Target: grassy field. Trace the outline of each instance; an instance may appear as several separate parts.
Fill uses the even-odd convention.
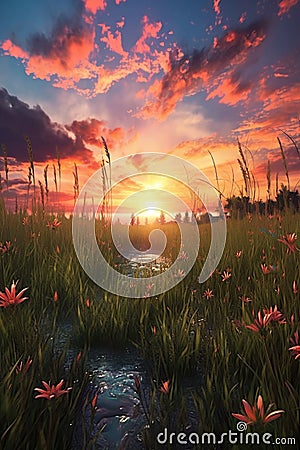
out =
[[[201,244],[197,261],[192,270],[175,288],[154,298],[134,299],[121,298],[102,291],[90,281],[78,263],[72,244],[71,220],[65,217],[45,216],[40,211],[30,217],[24,213],[7,213],[2,203],[0,207],[0,289],[2,293],[0,313],[0,449],[7,450],[71,449],[74,429],[80,427],[82,431],[82,448],[94,448],[96,437],[91,436],[87,415],[93,420],[95,399],[88,388],[90,378],[87,368],[88,351],[92,347],[107,345],[110,349],[135,346],[145,360],[151,382],[150,387],[137,377],[135,383],[140,402],[140,414],[144,416],[143,445],[145,449],[162,448],[156,441],[157,434],[167,427],[170,433],[191,430],[197,433],[214,432],[218,434],[235,429],[240,418],[231,414],[242,414],[249,431],[268,432],[275,437],[295,437],[299,444],[300,388],[300,324],[300,267],[296,236],[300,231],[300,215],[290,214],[269,216],[249,215],[242,220],[228,219],[228,234],[224,254],[216,270],[203,285],[196,282],[207,253],[210,233],[209,224],[199,225]],[[105,228],[99,222],[96,228],[102,252],[111,263],[115,263],[115,255]],[[172,258],[178,254],[180,244],[174,226],[166,224],[164,229],[171,244],[166,250]],[[148,231],[147,227],[140,225],[131,228],[132,242],[143,248]],[[72,335],[62,349],[59,343],[59,323],[72,322]],[[68,355],[75,343],[83,349],[71,360]],[[14,294],[28,288],[22,295],[28,298],[23,301]],[[267,415],[278,409],[278,414]],[[45,398],[34,398],[40,394]],[[50,383],[49,388],[42,381]]]

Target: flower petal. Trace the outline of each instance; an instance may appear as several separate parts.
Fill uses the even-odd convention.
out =
[[[249,403],[245,400],[243,398],[242,402],[247,416],[248,417],[253,421],[256,422],[256,417],[254,412],[254,408],[251,407]]]
[[[286,411],[283,410],[276,410],[267,415],[264,419],[264,423],[267,423],[277,419],[278,418]]]
[[[247,417],[241,414],[232,413],[232,416],[239,420],[244,422],[248,424],[252,424],[253,422]]]
[[[264,418],[264,407],[263,400],[261,395],[258,396],[257,405],[260,417],[263,418]]]

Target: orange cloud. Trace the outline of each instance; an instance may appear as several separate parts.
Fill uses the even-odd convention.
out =
[[[162,23],[160,22],[151,23],[148,17],[144,16],[142,20],[143,29],[142,30],[142,34],[141,36],[136,43],[133,49],[134,52],[139,53],[146,53],[150,52],[150,48],[149,43],[145,42],[152,38],[157,38],[158,34],[162,27]],[[150,44],[151,46],[151,41]]]
[[[213,6],[215,13],[219,15],[221,13],[220,8],[220,4],[221,0],[214,0],[213,2]]]
[[[106,67],[103,65],[98,68],[97,75],[97,80],[94,87],[94,93],[107,93],[112,85],[116,83],[122,79],[126,78],[129,74],[134,73],[133,67],[128,64],[121,64],[116,68],[114,69]]]
[[[226,76],[232,76],[234,67],[236,69],[243,65],[247,60],[250,51],[259,46],[265,38],[265,24],[261,22],[251,25],[243,30],[232,30],[225,33],[223,37],[214,40],[213,44],[210,48],[199,51],[194,51],[192,55],[184,55],[177,49],[170,53],[168,71],[162,80],[154,82],[149,91],[150,94],[146,100],[146,104],[138,115],[140,117],[159,117],[162,121],[173,111],[177,104],[185,96],[194,94],[202,89],[209,90],[212,86],[215,93],[221,93],[222,87],[226,87],[224,80]],[[236,93],[244,91],[243,95],[246,96],[247,87],[244,81],[244,89],[241,89],[242,82],[240,82],[239,89],[235,86]],[[236,77],[237,69],[234,73]]]
[[[289,76],[288,74],[278,73],[280,72],[275,72],[274,75],[274,77],[281,78],[288,78]]]
[[[208,100],[216,97],[220,98],[219,102],[225,104],[233,106],[242,101],[247,101],[253,85],[250,81],[246,82],[241,81],[236,73],[233,72],[230,77],[227,75],[220,81],[218,80],[216,88],[212,88],[210,92],[206,98]]]
[[[284,110],[288,115],[292,112],[296,113],[300,108],[300,83],[297,83],[291,86],[283,86],[278,89],[274,90],[265,100],[264,105],[264,111]]]
[[[248,129],[246,134],[237,133],[241,143],[246,141],[247,145],[243,147],[245,156],[248,161],[248,165],[250,172],[254,175],[256,182],[256,198],[265,198],[267,181],[266,177],[267,169],[267,159],[271,162],[272,188],[274,188],[275,184],[275,176],[277,172],[279,176],[279,180],[278,187],[282,183],[286,184],[285,171],[277,138],[278,134],[281,138],[285,152],[290,175],[291,189],[299,180],[298,174],[300,167],[300,163],[299,156],[288,138],[282,134],[266,128],[258,133],[254,127],[252,130]],[[213,154],[217,169],[220,189],[224,196],[228,196],[234,194],[239,195],[244,186],[244,182],[240,168],[237,161],[239,157],[238,147],[236,139],[232,138],[222,138],[216,135],[212,135],[195,140],[182,142],[174,148],[173,153],[183,158],[188,160],[199,167],[209,178],[213,185],[217,185],[213,166],[209,151]]]
[[[298,3],[298,0],[281,0],[278,5],[279,7],[278,16],[282,16],[284,14],[288,13],[290,9]]]
[[[77,120],[73,121],[71,125],[66,126],[66,129],[72,132],[76,137],[81,139],[86,145],[92,145],[103,148],[101,137],[102,135],[105,139],[107,144],[110,150],[122,149],[135,139],[135,134],[133,129],[128,130],[118,127],[111,129],[107,127],[107,122],[93,118],[89,118],[89,119],[78,121]]]
[[[113,32],[105,23],[100,24],[102,35],[99,42],[104,43],[111,54],[105,55],[106,62],[115,58],[114,54],[120,55],[120,60],[113,68],[109,65],[99,64],[95,61],[95,53],[99,52],[98,46],[95,42],[96,31],[94,21],[86,18],[86,11],[98,7],[104,7],[105,2],[90,2],[85,4],[86,10],[82,6],[75,13],[73,17],[60,19],[54,25],[49,37],[42,33],[36,33],[28,37],[26,50],[9,40],[4,41],[1,46],[5,55],[9,55],[22,60],[27,74],[51,82],[53,86],[67,90],[72,89],[87,97],[92,97],[100,93],[106,93],[114,84],[130,75],[135,74],[137,82],[147,82],[158,72],[167,70],[168,60],[167,54],[169,49],[162,50],[159,44],[160,37],[159,33],[162,27],[160,22],[151,22],[147,16],[143,16],[141,36],[128,52],[124,50],[122,42],[122,34],[120,30],[125,24],[124,17],[116,23],[117,30]]]
[[[105,0],[84,0],[85,7],[86,9],[94,14],[99,10],[105,10],[107,4]]]
[[[214,0],[213,3],[213,8],[216,14],[215,26],[216,25],[220,25],[222,21],[220,6],[221,0]]]
[[[5,55],[14,56],[12,57],[23,59],[21,60],[26,61],[29,57],[28,53],[22,49],[18,46],[13,43],[10,39],[6,39],[8,40],[4,41],[1,47],[3,50]]]
[[[109,29],[107,32],[107,36],[103,36],[100,40],[106,44],[110,51],[114,52],[121,55],[122,56],[126,56],[128,53],[123,49],[122,40],[122,36],[121,32],[117,30],[114,35]]]
[[[25,51],[8,39],[1,46],[6,55],[13,56],[17,58],[21,58],[25,65],[25,70],[28,75],[32,74],[36,77],[48,81],[52,81],[54,85],[64,88],[76,88],[76,84],[82,79],[90,78],[95,72],[94,66],[88,62],[89,56],[94,49],[94,40],[95,34],[93,30],[86,25],[80,25],[66,22],[60,23],[54,27],[52,35],[48,38],[42,34],[33,34],[28,40],[29,51]]]
[[[208,152],[210,151],[214,154],[219,154],[223,159],[225,151],[227,160],[228,158],[228,152],[232,152],[232,150],[235,146],[234,139],[225,138],[218,136],[214,133],[214,134],[207,136],[194,140],[190,140],[184,141],[177,145],[173,151],[176,155],[180,154],[183,158],[187,159],[194,158],[198,158],[203,163],[202,167],[210,166],[212,161]]]

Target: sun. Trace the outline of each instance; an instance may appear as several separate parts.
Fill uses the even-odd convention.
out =
[[[160,213],[160,211],[156,209],[150,208],[148,208],[144,210],[139,214],[140,219],[141,218],[145,218],[147,217],[149,219],[155,219],[159,217]]]

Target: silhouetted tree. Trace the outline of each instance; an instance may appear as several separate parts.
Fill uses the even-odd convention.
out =
[[[165,215],[163,211],[161,211],[160,215],[160,219],[159,221],[161,225],[164,225],[166,222]]]
[[[288,208],[293,210],[294,212],[298,212],[299,210],[300,202],[300,198],[298,190],[294,191],[292,191],[288,190],[287,186],[281,184],[281,188],[278,193],[276,197],[276,205],[278,210],[281,211]]]
[[[252,213],[253,211],[253,206],[248,196],[244,196],[240,197],[233,196],[229,198],[227,198],[227,203],[225,204],[225,208],[229,210],[230,212],[231,217],[239,218],[243,218],[247,213]]]

